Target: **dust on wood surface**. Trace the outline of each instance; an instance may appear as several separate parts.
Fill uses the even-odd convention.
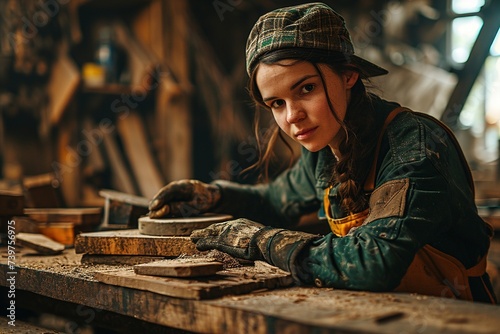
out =
[[[290,274],[277,268],[272,269],[270,265],[260,265],[254,266],[244,266],[218,271],[215,275],[194,278],[164,277],[138,274],[129,268],[96,272],[95,277],[98,281],[113,285],[148,291],[164,295],[178,298],[200,300],[217,298],[228,295],[235,295],[249,293],[253,291],[265,289],[273,289],[292,285],[293,281]],[[188,262],[194,263],[198,260],[192,259]]]

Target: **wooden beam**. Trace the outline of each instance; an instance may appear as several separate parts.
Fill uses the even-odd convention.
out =
[[[162,1],[163,9],[163,46],[164,56],[163,71],[168,72],[160,76],[161,80],[156,103],[157,134],[159,143],[158,148],[159,161],[168,181],[193,177],[192,162],[192,129],[189,96],[191,89],[190,77],[189,52],[189,43],[190,33],[188,15],[188,2],[173,0]]]

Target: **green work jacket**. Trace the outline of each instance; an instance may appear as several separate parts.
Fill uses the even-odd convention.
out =
[[[437,249],[456,258],[467,268],[474,266],[488,251],[491,231],[478,215],[474,200],[474,192],[470,185],[470,170],[460,157],[460,153],[445,130],[436,122],[415,113],[405,112],[397,116],[388,126],[384,134],[377,162],[375,191],[388,182],[396,180],[405,180],[407,187],[390,198],[381,198],[385,201],[398,201],[399,210],[375,210],[370,200],[370,212],[365,224],[352,230],[345,237],[338,237],[332,233],[319,237],[303,250],[295,262],[294,275],[301,283],[357,290],[390,291],[397,287],[419,249],[428,244]],[[324,193],[332,178],[333,166],[337,162],[328,147],[314,153],[303,149],[301,156],[295,164],[270,183],[253,185],[243,185],[225,181],[213,181],[222,189],[222,199],[217,211],[231,214],[236,218],[244,217],[267,225],[294,229],[301,216],[317,210],[322,218]],[[381,128],[386,117],[398,104],[375,98],[374,104],[376,117],[375,125]],[[340,218],[344,215],[338,203],[335,186],[330,193],[330,209],[334,218]],[[475,300],[489,300],[475,286],[482,282],[470,282]],[[486,274],[485,281],[490,284]]]

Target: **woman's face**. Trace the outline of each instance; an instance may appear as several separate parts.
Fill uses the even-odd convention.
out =
[[[328,66],[320,63],[319,68],[323,75],[326,87],[323,86],[320,74],[311,63],[303,61],[284,60],[271,65],[261,63],[257,68],[256,77],[256,83],[265,104],[270,108],[277,123],[284,132],[311,152],[320,150],[328,145],[338,155],[337,149],[344,132],[340,131],[341,127],[330,109],[327,99],[326,90],[328,92],[334,112],[340,120],[344,120],[350,97],[350,90],[358,78],[358,72],[348,71],[340,75],[331,70]]]

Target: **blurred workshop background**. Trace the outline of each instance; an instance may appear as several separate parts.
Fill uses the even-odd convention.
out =
[[[244,50],[247,34],[258,16],[271,9],[301,1],[241,0],[172,1],[52,0],[31,1],[3,0],[0,4],[0,176],[2,189],[16,188],[26,192],[29,206],[92,206],[101,202],[99,189],[108,188],[149,198],[166,182],[182,178],[195,178],[205,181],[221,178],[251,183],[256,181],[255,173],[240,173],[257,158],[253,127],[253,107],[245,89]],[[500,122],[500,40],[497,36],[500,19],[498,0],[407,0],[395,1],[373,0],[337,0],[326,2],[346,18],[357,53],[389,69],[390,75],[374,80],[373,85],[380,95],[444,120],[457,134],[472,168],[481,198],[500,197],[497,185],[500,172],[498,161]],[[277,149],[273,170],[277,172],[287,164],[286,151]],[[44,186],[48,192],[43,197],[30,190]]]
[[[286,0],[0,0],[0,245],[6,246],[8,219],[15,219],[17,232],[40,232],[71,249],[76,233],[101,229],[110,221],[113,200],[123,202],[129,211],[114,211],[128,220],[113,223],[114,227],[137,228],[137,215],[146,214],[148,202],[162,186],[173,180],[192,178],[208,182],[214,179],[225,179],[248,184],[258,182],[258,172],[245,170],[258,160],[258,148],[253,126],[255,109],[246,90],[245,46],[248,33],[259,16],[275,8],[305,2]],[[500,68],[500,0],[323,0],[346,19],[357,54],[389,70],[389,75],[373,79],[370,86],[378,95],[440,119],[455,132],[471,168],[476,188],[476,200],[480,214],[497,231],[490,250],[488,271],[500,297]],[[292,152],[278,144],[269,174],[274,176],[296,159],[301,150],[290,141]],[[259,121],[262,131],[257,134],[264,141],[271,116],[268,112]],[[131,206],[137,206],[140,210],[132,212]]]

